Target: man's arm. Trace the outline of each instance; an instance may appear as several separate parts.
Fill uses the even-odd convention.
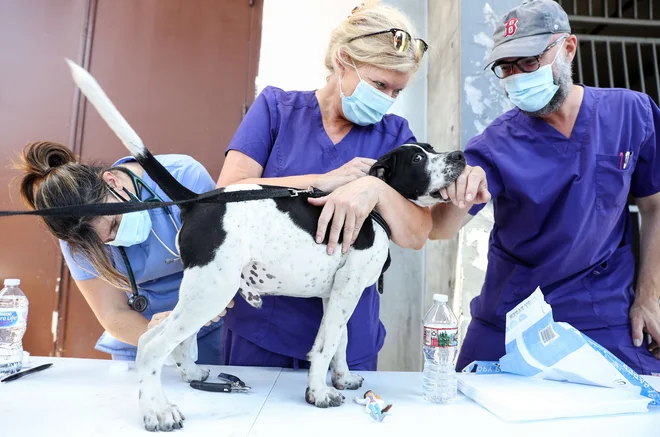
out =
[[[640,257],[639,276],[636,289],[636,298],[630,312],[633,338],[635,346],[641,346],[644,331],[650,334],[656,342],[660,342],[660,212],[660,192],[656,194],[636,200],[642,219],[640,234]],[[660,349],[656,349],[654,355],[660,360]]]
[[[442,197],[452,202],[436,204],[432,209],[432,219],[433,225],[429,237],[432,240],[448,239],[453,238],[456,234],[472,217],[468,213],[474,205],[487,203],[491,198],[485,171],[480,167],[467,165],[464,171],[454,183],[441,191]]]

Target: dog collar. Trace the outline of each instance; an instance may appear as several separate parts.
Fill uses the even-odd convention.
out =
[[[389,226],[380,214],[374,210],[370,214],[371,218],[382,227],[385,231],[389,240],[391,240],[391,230]]]

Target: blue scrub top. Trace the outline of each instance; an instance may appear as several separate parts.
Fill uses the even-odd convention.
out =
[[[241,123],[227,150],[237,150],[252,158],[264,168],[262,177],[267,178],[326,173],[339,167],[356,157],[377,158],[401,144],[415,140],[406,120],[396,115],[386,115],[380,123],[363,127],[354,125],[346,136],[336,145],[332,143],[323,126],[321,114],[314,91],[286,91],[273,87],[267,87],[259,95]],[[241,298],[235,299],[235,306],[225,317],[226,327],[236,334],[269,351],[301,360],[306,360],[306,356],[311,349],[323,315],[322,301],[318,298],[305,299],[301,298],[266,296],[261,309],[254,309]],[[350,366],[378,354],[384,343],[385,329],[379,318],[379,296],[374,285],[364,291],[348,325],[347,361]],[[241,365],[242,357],[231,356],[231,363]]]
[[[657,130],[660,124],[660,110],[647,95],[627,90],[584,87],[584,98],[572,133],[569,140],[542,119],[525,116],[518,108],[505,113],[466,146],[465,154],[469,164],[485,169],[493,201],[495,224],[490,237],[487,272],[481,294],[471,302],[471,316],[501,331],[505,329],[505,314],[540,286],[557,320],[568,322],[580,330],[599,329],[629,324],[629,308],[634,298],[633,279],[635,262],[632,250],[631,218],[627,206],[628,194],[640,198],[660,192],[660,156],[657,151]],[[629,164],[623,169],[620,157],[630,151]],[[475,215],[484,205],[471,208],[470,214]]]
[[[171,261],[175,257],[163,247],[151,232],[145,242],[125,248],[140,294],[146,296],[150,304],[142,314],[149,320],[156,313],[173,310],[178,300],[179,289],[183,274],[183,268],[180,260]],[[177,180],[194,192],[201,193],[215,189],[216,184],[204,167],[194,159],[186,155],[170,154],[156,157]],[[165,209],[153,209],[148,211],[152,221],[153,229],[170,249],[177,253],[175,239],[177,231]],[[72,277],[76,280],[86,280],[98,277],[98,273],[81,255],[73,256],[66,242],[60,241],[62,252]],[[97,350],[111,354],[114,358],[135,359],[136,347],[117,340],[105,331],[95,346]],[[114,266],[123,274],[127,276],[127,270],[118,248],[108,245]],[[145,171],[141,179],[164,201],[171,200]],[[198,341],[224,324],[222,320],[202,329],[198,334]],[[180,209],[174,205],[171,209],[177,227],[181,227]],[[125,157],[112,164],[115,166],[135,160],[131,157]],[[208,356],[204,350],[202,343],[198,342],[199,358]],[[150,194],[144,188],[140,194],[141,199],[151,198]],[[211,345],[215,349],[219,349],[219,345]],[[219,334],[214,341],[220,342]]]

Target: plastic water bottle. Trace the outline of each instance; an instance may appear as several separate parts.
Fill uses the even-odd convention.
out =
[[[23,351],[22,340],[27,327],[28,305],[28,301],[26,297],[19,287],[20,279],[6,279],[4,282],[4,287],[0,292],[0,377],[6,376],[20,371],[22,367],[23,357]]]
[[[457,394],[457,380],[454,368],[458,342],[458,333],[457,320],[448,304],[448,296],[440,294],[434,294],[433,300],[434,304],[424,317],[424,341],[423,348],[425,360],[423,380],[423,391],[424,399],[431,402],[444,404],[453,402]]]

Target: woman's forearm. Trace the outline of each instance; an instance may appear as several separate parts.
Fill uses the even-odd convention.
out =
[[[324,188],[320,187],[321,175],[312,174],[310,175],[292,176],[276,178],[248,178],[236,180],[224,180],[221,176],[218,181],[217,188],[219,188],[233,184],[249,184],[272,185],[302,189],[307,189],[310,187],[315,187],[324,190]]]
[[[384,219],[388,224],[392,233],[392,241],[399,246],[403,248],[412,248],[418,250],[422,248],[427,240],[433,224],[430,209],[424,207],[420,207],[404,197],[388,185],[382,182],[383,185],[376,210]]]
[[[108,333],[118,340],[131,345],[137,346],[140,336],[146,332],[149,320],[139,313],[130,309],[124,310],[116,310],[104,316],[99,322]]]

